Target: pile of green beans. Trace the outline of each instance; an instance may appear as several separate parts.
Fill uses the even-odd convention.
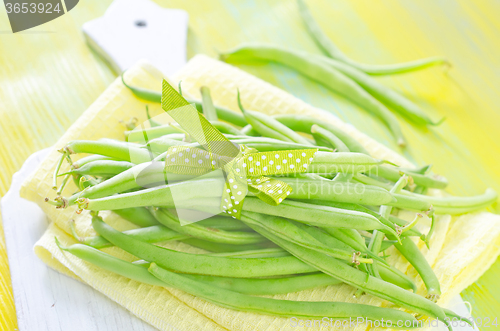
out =
[[[371,157],[361,145],[337,128],[307,116],[282,115],[273,117],[245,109],[238,99],[243,116],[224,116],[213,104],[208,89],[202,88],[202,112],[214,123],[222,123],[226,130],[225,136],[234,143],[258,144],[267,151],[323,147],[314,156],[305,173],[270,176],[289,185],[293,190],[278,206],[267,203],[250,191],[243,202],[240,220],[233,219],[220,211],[220,197],[226,181],[209,173],[199,177],[166,172],[164,158],[169,147],[181,145],[204,148],[179,131],[171,131],[175,126],[153,126],[140,131],[155,138],[145,144],[104,139],[97,141],[72,141],[61,149],[62,156],[54,172],[55,188],[62,163],[66,160],[71,164],[70,175],[88,179],[80,191],[65,197],[59,195],[53,200],[45,200],[59,208],[75,207],[91,211],[93,228],[98,235],[91,237],[81,237],[72,221],[70,227],[79,244],[61,249],[111,272],[150,285],[175,287],[226,308],[280,316],[350,318],[362,317],[373,320],[391,319],[414,321],[414,316],[401,310],[338,302],[308,302],[275,300],[258,296],[293,292],[315,287],[345,283],[357,288],[357,295],[367,293],[389,301],[411,313],[442,320],[457,316],[436,304],[440,294],[439,280],[417,247],[414,240],[429,240],[433,230],[425,234],[413,227],[419,218],[409,223],[396,217],[399,210],[411,210],[430,217],[443,212],[457,214],[483,209],[498,199],[496,193],[490,189],[483,195],[470,198],[446,197],[437,198],[413,191],[416,187],[443,189],[447,183],[446,179],[429,174],[429,168],[405,169]],[[415,281],[388,263],[384,253],[393,246],[416,270],[427,288],[427,298],[416,293]],[[121,233],[105,223],[98,214],[109,209],[137,227]],[[204,254],[194,254],[163,248],[160,243],[173,240],[205,250]],[[137,257],[136,264],[123,261],[98,250],[113,245]],[[174,209],[210,213],[214,216],[192,223]],[[240,131],[241,118],[251,127]],[[83,154],[90,154],[73,162],[71,158]]]

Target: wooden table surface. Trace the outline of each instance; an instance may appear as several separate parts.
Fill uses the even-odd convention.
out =
[[[492,0],[488,1],[446,0],[441,1],[423,0],[331,1],[307,0],[317,21],[342,50],[356,60],[368,63],[388,63],[444,54],[453,64],[453,68],[446,72],[440,67],[412,74],[380,78],[382,82],[394,87],[416,102],[436,120],[446,115],[446,122],[438,128],[420,129],[400,120],[411,147],[404,154],[420,165],[433,163],[435,172],[445,175],[450,181],[448,192],[459,195],[481,194],[487,186],[500,191],[500,95],[498,91],[500,72],[500,24],[498,17],[500,2]],[[55,20],[25,32],[11,34],[5,10],[0,10],[0,139],[0,196],[7,191],[13,174],[31,153],[53,144],[58,138],[96,98],[116,76],[106,63],[87,47],[80,30],[82,23],[102,15],[109,4],[109,0],[86,0],[80,2],[71,12]],[[201,52],[216,57],[216,50],[225,50],[247,41],[272,42],[317,53],[318,49],[306,33],[294,0],[255,1],[206,0],[199,1],[164,0],[156,2],[164,7],[185,9],[189,14],[188,57]],[[394,147],[389,134],[380,122],[360,109],[351,106],[331,92],[279,65],[263,64],[240,67],[288,91],[316,106],[329,110],[385,144]],[[474,316],[494,318],[500,307],[500,260],[487,273],[462,293],[463,299],[472,303]],[[3,330],[15,330],[16,324],[6,254],[2,234],[0,243],[0,325]]]

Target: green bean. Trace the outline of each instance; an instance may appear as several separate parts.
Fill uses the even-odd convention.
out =
[[[243,133],[239,130],[227,123],[219,121],[210,121],[211,124],[222,133],[225,134],[239,135],[243,135]]]
[[[224,180],[221,178],[210,178],[193,181],[188,181],[155,187],[133,192],[96,199],[80,198],[75,201],[84,209],[99,211],[102,210],[111,210],[135,207],[144,207],[148,206],[165,207],[173,208],[183,206],[188,207],[193,204],[188,202],[197,199],[201,200],[213,197],[220,197],[222,191],[224,186]],[[200,191],[200,187],[210,187],[210,190]],[[172,195],[172,188],[177,198],[175,201]]]
[[[440,307],[434,303],[416,294],[413,294],[397,286],[374,277],[368,276],[363,272],[355,269],[333,258],[310,249],[302,247],[274,236],[262,228],[249,223],[252,228],[277,244],[301,260],[313,266],[319,270],[333,277],[373,295],[392,302],[397,305],[423,315],[443,320],[446,316]]]
[[[253,59],[265,60],[279,63],[288,67],[292,68],[305,76],[340,94],[355,103],[362,108],[376,116],[385,123],[396,140],[399,146],[404,147],[405,143],[401,129],[395,116],[381,103],[350,78],[341,72],[314,59],[306,52],[290,50],[275,45],[257,44],[246,44],[221,55],[221,59],[231,63]]]
[[[308,140],[271,117],[262,113],[247,110],[246,111],[242,105],[239,90],[238,93],[238,105],[248,123],[260,134],[264,136],[281,140],[289,142],[293,142],[306,145],[312,145]]]
[[[177,134],[182,133],[179,125],[174,123],[170,123],[154,127],[141,129],[137,129],[130,131],[126,131],[125,134],[126,140],[129,142],[134,142],[145,143],[145,134],[148,140],[152,140],[169,134]]]
[[[217,256],[237,258],[255,258],[272,257],[291,256],[288,252],[278,247],[273,248],[268,248],[253,250],[249,250],[233,252],[228,252],[212,253],[206,254],[212,256]]]
[[[380,223],[384,224],[386,226],[394,231],[393,234],[395,233],[396,228],[392,222],[390,222],[387,218],[383,217],[377,213],[366,207],[355,203],[351,203],[341,202],[329,200],[326,201],[322,200],[317,200],[311,199],[313,200],[309,200],[309,203],[320,205],[324,205],[335,208],[346,209],[363,213],[368,214],[378,219]],[[362,241],[360,237],[356,239],[361,243]]]
[[[208,228],[195,223],[188,224],[182,226],[179,219],[166,210],[162,209],[153,209],[153,214],[157,220],[159,222],[170,229],[180,233],[188,235],[192,237],[219,243],[232,244],[252,244],[265,241],[267,240],[255,232],[245,232],[235,231],[231,232],[213,228]],[[232,218],[227,218],[227,222],[231,222]]]
[[[356,173],[366,171],[385,162],[381,160],[375,159],[368,155],[360,153],[339,153],[321,152],[316,152],[312,161],[307,170],[307,172],[312,173],[326,174],[339,172],[346,173]]]
[[[353,229],[331,228],[324,228],[324,230],[332,236],[357,250],[368,255],[374,259],[381,262],[379,265],[379,269],[381,278],[386,281],[406,289],[413,289],[416,293],[416,285],[405,275],[393,267],[388,265],[376,255],[367,249],[365,241],[357,231]]]
[[[199,221],[195,223],[208,228],[213,228],[222,230],[231,231],[246,231],[248,232],[253,230],[240,220],[220,215],[216,215]]]
[[[236,245],[230,244],[216,243],[196,238],[191,238],[182,241],[189,245],[206,250],[210,252],[217,253],[226,253],[224,254],[252,251],[269,248],[276,248],[276,245],[270,241],[266,241],[254,244],[240,244]],[[207,256],[212,254],[206,254]]]
[[[265,314],[292,317],[314,317],[319,318],[326,317],[340,319],[360,316],[372,320],[393,320],[410,322],[412,324],[416,322],[415,318],[410,314],[394,309],[377,307],[366,305],[352,303],[336,302],[313,302],[303,301],[281,300],[246,295],[233,291],[214,286],[188,278],[161,268],[156,264],[152,264],[148,269],[153,275],[171,286],[182,290],[196,296],[223,307],[243,311],[248,311]]]
[[[219,106],[214,106],[218,117],[222,120],[232,123],[241,127],[248,125],[242,115],[235,112],[227,108]],[[122,83],[136,96],[143,99],[148,101],[157,103],[161,103],[161,92],[131,86],[125,83],[122,74]],[[190,104],[194,104],[199,112],[202,112],[202,102],[187,98],[186,99]]]
[[[131,162],[131,158],[135,162],[141,163],[151,161],[151,157],[147,151],[129,144],[109,139],[102,139],[97,141],[83,140],[70,141],[64,149],[70,154],[84,153],[97,154],[110,157],[119,160]]]
[[[405,274],[399,270],[395,268],[385,264],[377,264],[378,270],[381,279],[385,281],[398,286],[404,289],[411,289],[415,294],[417,291],[417,287],[413,280]]]
[[[92,187],[88,188],[84,191],[75,194],[68,199],[68,204],[72,205],[80,198],[100,198],[138,188],[145,187],[159,186],[179,181],[191,179],[194,176],[166,173],[164,171],[164,162],[154,162],[152,163],[148,163],[140,164],[113,177]]]
[[[211,96],[209,87],[203,86],[200,88],[200,92],[202,97],[202,107],[203,113],[208,121],[218,121],[217,113],[216,113],[214,105]]]
[[[92,224],[96,232],[118,247],[119,247],[131,254],[150,262],[156,263],[166,268],[180,272],[220,276],[237,277],[260,277],[313,272],[314,268],[292,257],[264,258],[245,259],[207,256],[179,252],[164,248],[140,241],[115,230],[105,223],[98,217],[94,216],[92,220]]]
[[[309,149],[313,146],[309,145],[299,144],[290,142],[278,141],[271,141],[275,139],[270,139],[262,137],[249,137],[245,139],[229,139],[234,143],[241,145],[245,145],[248,147],[256,149],[260,152],[271,151],[287,150],[302,149]],[[331,148],[326,147],[318,146],[318,151],[328,152],[332,152]]]
[[[75,244],[68,247],[63,247],[56,237],[55,239],[56,243],[61,250],[66,251],[77,257],[103,269],[131,279],[143,283],[156,286],[165,286],[165,283],[154,277],[144,267],[128,262],[119,259],[115,257],[100,251],[93,247],[81,244]]]
[[[392,195],[387,191],[378,187],[360,184],[354,184],[343,182],[336,182],[325,180],[319,181],[305,178],[279,177],[279,179],[292,187],[289,197],[293,199],[316,199],[324,201],[331,201],[351,203],[357,203],[367,205],[377,205],[386,204],[395,200]]]
[[[248,136],[253,136],[257,137],[261,135],[254,129],[252,125],[248,124],[249,125],[244,126],[241,130],[242,133]]]
[[[336,151],[341,152],[350,152],[346,145],[337,137],[331,132],[317,125],[312,125],[311,132],[317,143],[318,142],[324,142],[327,147],[331,147],[336,149]]]
[[[306,231],[302,229],[306,226],[302,226],[298,223],[279,217],[274,217],[264,216],[260,214],[249,212],[243,212],[241,216],[241,220],[248,223],[257,225],[264,228],[276,236],[288,241],[291,241],[298,245],[317,251],[342,260],[365,263],[372,263],[372,259],[356,258],[355,251],[351,248],[346,246],[332,238],[329,242],[330,246],[324,244]]]
[[[150,126],[153,127],[161,126],[161,124],[153,119],[150,115],[149,111],[149,107],[147,104],[145,107],[146,111],[146,115]]]
[[[96,154],[94,154],[82,158],[76,161],[74,161],[71,168],[73,169],[77,169],[86,164],[95,161],[109,160],[113,160],[113,159],[107,156],[100,155]]]
[[[298,201],[289,200],[285,200],[277,206],[272,206],[257,198],[247,197],[244,202],[243,207],[243,211],[248,212],[255,212],[268,215],[282,217],[317,226],[325,227],[348,228],[367,230],[380,229],[388,228],[382,224],[374,217],[368,214],[359,212],[325,206],[314,205]]]
[[[385,75],[403,73],[423,69],[431,66],[443,64],[450,64],[444,57],[433,57],[421,59],[403,63],[383,65],[374,65],[358,63],[348,57],[329,39],[316,22],[305,4],[304,0],[298,0],[299,10],[308,32],[320,49],[328,56],[334,59],[336,59],[365,72],[371,75]]]
[[[380,177],[385,178],[394,182],[397,182],[401,176],[401,173],[407,174],[407,175],[412,177],[415,184],[424,186],[432,188],[443,189],[448,185],[447,180],[443,177],[439,176],[435,176],[434,178],[409,171],[403,171],[400,168],[381,165],[373,169],[373,173]]]
[[[340,284],[340,281],[323,273],[314,273],[305,275],[289,277],[262,279],[240,278],[232,278],[198,275],[184,274],[183,276],[206,284],[240,293],[251,295],[272,295],[296,292],[317,287],[323,286]]]
[[[407,225],[408,223],[407,221],[400,219],[392,215],[389,215],[388,220],[393,223],[400,227],[403,227]],[[421,239],[425,237],[424,236],[421,232],[414,228],[411,229],[403,233],[402,236],[415,236],[421,238]]]
[[[95,160],[78,167],[67,172],[59,175],[76,174],[81,175],[106,176],[113,176],[118,174],[133,167],[135,165],[127,161],[103,160]]]
[[[284,293],[295,292],[311,288],[322,286],[337,284],[341,282],[323,273],[316,273],[302,276],[263,279],[235,278],[185,274],[185,277],[240,293],[258,295],[270,295]],[[115,257],[88,246],[80,244],[75,244],[68,247],[63,247],[55,237],[56,242],[60,249],[68,252],[103,269],[146,284],[160,286],[167,286],[162,282],[152,275],[141,265],[124,261]],[[147,268],[151,264],[145,261]]]
[[[492,189],[487,189],[484,194],[470,197],[434,197],[422,195],[414,195],[432,204],[436,213],[443,214],[457,215],[474,211],[485,208],[494,203],[498,199],[498,194]]]
[[[152,226],[141,228],[124,231],[123,233],[138,240],[150,243],[154,243],[166,241],[176,240],[180,240],[189,239],[190,236],[176,232],[164,226],[159,225]],[[91,246],[95,248],[101,248],[113,246],[114,245],[101,236],[93,236],[95,237],[77,238],[81,243]]]
[[[413,123],[419,125],[439,125],[444,119],[444,118],[438,122],[433,121],[414,103],[405,97],[393,90],[383,85],[363,72],[354,67],[348,65],[336,60],[327,58],[319,55],[316,59],[340,71],[352,79],[378,100],[387,105]]]
[[[439,281],[437,277],[429,264],[425,258],[422,253],[411,239],[412,238],[402,238],[402,244],[395,244],[396,249],[400,252],[417,271],[421,277],[427,289],[428,296],[431,300],[435,302],[439,297],[441,293]]]
[[[370,243],[368,246],[368,248],[373,254],[378,255],[381,250],[382,241],[383,241],[386,235],[378,231],[374,230]],[[408,184],[408,177],[403,174],[390,190],[389,192],[393,194],[398,193]],[[387,219],[391,213],[393,207],[386,205],[381,205],[379,211],[379,213],[382,218]],[[378,264],[374,263],[372,266],[368,266],[368,270],[376,277],[380,277],[378,269]]]
[[[348,148],[351,152],[356,153],[361,153],[369,155],[368,151],[351,136],[335,126],[331,124],[326,123],[322,120],[310,116],[304,115],[300,115],[285,114],[273,116],[276,120],[293,130],[299,132],[307,133],[311,133],[312,126],[315,124],[331,132],[341,140]]]
[[[158,221],[154,217],[146,208],[140,207],[135,208],[115,209],[113,212],[128,221],[138,226],[143,227],[147,227],[155,225],[159,225]]]
[[[62,165],[63,162],[66,157],[66,153],[63,153],[60,157],[53,173],[53,179],[52,188],[55,190],[57,190],[57,177],[59,176],[58,174]]]
[[[429,202],[418,197],[401,194],[395,194],[396,193],[392,194],[397,201],[390,202],[385,205],[396,207],[402,209],[406,209],[416,211],[426,211],[430,210],[432,206]]]
[[[383,240],[381,244],[380,252],[382,252],[393,246],[397,241],[395,240]],[[365,240],[365,244],[369,244],[370,240],[371,239],[367,238]]]

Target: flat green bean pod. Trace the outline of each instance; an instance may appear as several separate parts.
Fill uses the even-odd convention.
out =
[[[311,129],[311,133],[315,139],[316,143],[325,143],[329,147],[335,148],[337,152],[350,152],[347,146],[334,134],[330,131],[323,128],[318,125],[313,125]]]

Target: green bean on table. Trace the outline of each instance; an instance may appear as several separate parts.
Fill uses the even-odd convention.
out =
[[[300,14],[305,24],[307,30],[309,34],[323,52],[331,58],[336,59],[365,72],[372,75],[386,75],[402,73],[418,70],[437,65],[448,64],[450,63],[443,57],[431,57],[402,63],[379,65],[375,65],[359,63],[349,58],[329,39],[316,22],[313,17],[304,1],[305,0],[297,0],[299,8]]]
[[[279,63],[294,69],[309,78],[316,81],[352,101],[365,110],[370,112],[384,122],[400,147],[405,147],[405,141],[399,124],[395,116],[380,102],[362,88],[350,78],[341,72],[332,67],[315,60],[308,53],[286,49],[279,46],[260,44],[246,44],[228,52],[221,54],[220,58],[227,62],[232,63],[256,59],[271,61]]]

